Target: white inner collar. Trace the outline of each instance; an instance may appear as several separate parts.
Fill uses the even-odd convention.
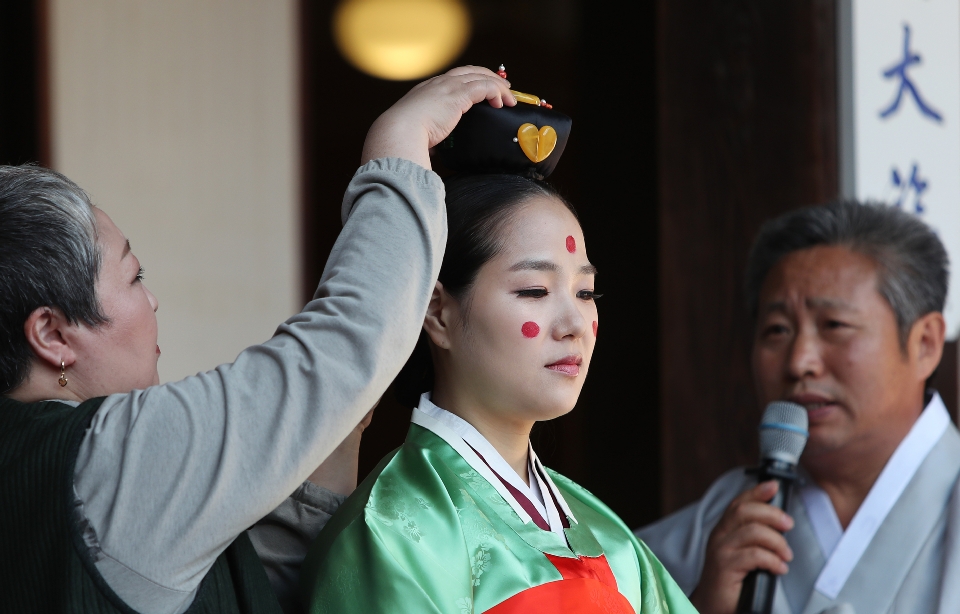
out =
[[[412,422],[429,430],[443,439],[461,455],[465,461],[495,488],[525,523],[533,521],[530,516],[497,477],[498,474],[514,488],[527,497],[537,511],[548,523],[552,532],[564,537],[561,513],[576,522],[561,493],[543,467],[528,441],[528,470],[529,486],[475,427],[458,416],[435,405],[430,399],[430,393],[424,393],[417,408],[413,410]],[[560,506],[560,511],[554,504],[554,498]],[[483,455],[483,461],[477,454]]]
[[[842,527],[828,494],[810,480],[799,490],[802,500],[826,562],[817,579],[815,589],[832,600],[836,598],[890,511],[916,473],[920,466],[946,430],[950,422],[950,416],[939,394],[935,394],[907,435],[895,450],[845,531]]]

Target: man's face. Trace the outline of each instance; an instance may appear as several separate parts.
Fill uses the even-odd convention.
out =
[[[924,379],[913,358],[901,350],[894,311],[878,291],[878,273],[876,263],[868,257],[837,246],[819,246],[787,254],[769,273],[760,292],[752,362],[759,399],[763,405],[775,400],[789,400],[807,407],[811,434],[803,457],[808,460],[817,455],[842,450],[870,450],[869,446],[896,445],[909,430],[922,408]]]

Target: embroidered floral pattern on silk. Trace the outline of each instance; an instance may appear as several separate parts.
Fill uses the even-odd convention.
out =
[[[415,542],[419,542],[423,536],[419,525],[415,519],[421,511],[430,510],[430,506],[423,497],[411,498],[403,493],[394,480],[388,478],[375,496],[372,492],[366,507],[374,518],[386,526],[392,526],[396,523],[403,533]]]
[[[480,586],[481,577],[491,564],[492,556],[491,549],[494,543],[498,543],[509,551],[509,547],[501,534],[494,529],[490,520],[476,504],[472,496],[464,489],[460,487],[459,492],[462,498],[463,506],[457,506],[456,510],[463,531],[465,543],[473,550],[470,559],[472,586],[476,587]],[[474,472],[475,477],[481,477]]]

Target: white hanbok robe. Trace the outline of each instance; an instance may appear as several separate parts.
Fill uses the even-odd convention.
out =
[[[952,423],[939,395],[934,395],[911,430],[895,452],[845,532],[841,527],[827,495],[807,477],[792,490],[788,511],[795,520],[795,527],[785,535],[795,557],[789,564],[789,572],[778,580],[773,612],[777,614],[816,614],[838,607],[861,614],[928,613],[960,613],[960,496],[957,485],[960,474],[960,433]],[[756,479],[741,468],[729,471],[713,483],[702,499],[653,524],[635,531],[637,536],[649,546],[688,596],[697,585],[702,571],[708,537],[733,498],[756,484]]]

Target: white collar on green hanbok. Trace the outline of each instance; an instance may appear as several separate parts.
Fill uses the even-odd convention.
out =
[[[429,392],[423,394],[418,407],[414,409],[411,421],[439,436],[458,452],[471,467],[492,485],[525,523],[532,522],[532,518],[497,477],[501,477],[528,499],[549,525],[551,531],[564,538],[562,514],[577,522],[562,495],[544,468],[529,442],[528,485],[476,428],[458,416],[435,405],[431,400]],[[555,499],[560,509],[554,503]]]

